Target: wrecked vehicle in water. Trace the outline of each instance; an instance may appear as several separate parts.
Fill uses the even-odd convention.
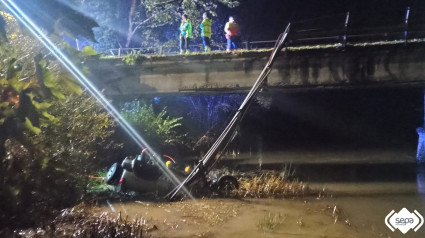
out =
[[[183,181],[192,170],[190,166],[185,166],[176,162],[171,156],[163,155],[160,162],[162,166],[158,164],[153,155],[142,149],[142,153],[134,157],[128,156],[120,163],[114,163],[108,170],[105,179],[106,183],[113,186],[117,192],[124,193],[131,191],[143,193],[154,193],[164,195],[173,189],[175,186]],[[201,181],[190,191],[194,194],[211,194],[226,195],[233,190],[240,188],[236,178],[230,175],[223,175],[218,171],[212,171]],[[172,182],[173,178],[170,178],[170,173],[177,181]]]

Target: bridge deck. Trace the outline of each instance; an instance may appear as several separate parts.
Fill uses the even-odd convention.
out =
[[[425,78],[425,45],[423,39],[412,40],[406,45],[401,41],[362,43],[344,46],[338,45],[328,45],[304,47],[290,47],[277,59],[272,72],[268,78],[268,86],[273,89],[294,89],[299,90],[317,88],[347,88],[361,86],[379,87],[383,85],[400,86],[410,85],[417,86],[422,86]],[[259,51],[242,51],[229,54],[220,53],[167,56],[128,56],[130,65],[121,58],[106,58],[88,63],[96,83],[100,89],[104,89],[107,95],[111,97],[149,94],[194,93],[238,92],[249,90],[267,61],[270,51],[265,49]]]

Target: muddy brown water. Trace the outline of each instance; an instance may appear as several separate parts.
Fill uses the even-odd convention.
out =
[[[312,188],[325,190],[327,195],[321,197],[317,196],[291,199],[201,199],[190,201],[167,203],[160,203],[141,201],[121,203],[112,203],[94,208],[93,213],[107,213],[113,218],[119,213],[132,219],[143,217],[151,228],[155,225],[155,229],[150,229],[149,234],[153,237],[242,237],[246,238],[265,237],[425,237],[425,225],[416,232],[412,230],[403,235],[398,229],[393,232],[385,226],[384,219],[393,210],[398,213],[402,208],[407,208],[411,212],[416,210],[425,217],[425,170],[418,168],[414,163],[414,157],[394,151],[385,153],[395,157],[390,159],[382,159],[382,154],[368,153],[370,157],[381,158],[367,161],[356,156],[334,163],[334,159],[322,160],[314,166],[306,163],[293,163],[297,175],[304,178]],[[284,155],[263,155],[262,160],[263,166],[267,167],[275,164],[274,158],[285,158],[292,163],[290,153]],[[248,168],[258,166],[257,157],[245,159],[240,158],[239,164],[244,164],[241,168]],[[336,158],[340,155],[332,154]]]

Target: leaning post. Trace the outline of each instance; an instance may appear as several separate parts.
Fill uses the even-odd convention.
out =
[[[349,22],[350,14],[351,13],[347,12],[344,25],[344,30],[343,41],[343,45],[344,49],[346,47],[347,39],[348,24]]]
[[[406,12],[405,21],[404,37],[404,40],[406,46],[407,44],[407,36],[408,24],[410,11],[410,7],[408,7]]]

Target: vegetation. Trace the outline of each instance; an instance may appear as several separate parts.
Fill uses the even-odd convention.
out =
[[[129,220],[128,217],[124,218],[120,214],[114,218],[109,217],[106,213],[96,216],[90,213],[90,207],[86,204],[82,203],[72,208],[64,209],[60,213],[49,225],[33,229],[22,230],[19,234],[23,237],[88,237],[97,238],[112,237],[116,238],[139,237],[137,238],[145,237],[148,231],[155,228],[147,224],[146,220],[141,218],[139,219]],[[4,234],[10,236],[12,234]]]
[[[187,60],[205,60],[224,59],[228,59],[244,57],[255,58],[268,58],[272,49],[270,48],[264,48],[262,49],[250,49],[252,50],[242,49],[230,52],[220,51],[216,51],[208,53],[198,52],[193,52],[189,54],[181,55],[174,55],[152,54],[147,55],[140,52],[134,51],[132,53],[122,56],[108,56],[104,57],[105,59],[114,58],[120,58],[125,62],[130,65],[139,65],[148,62],[163,61],[168,60],[172,61]],[[305,46],[287,47],[283,49],[290,52],[315,50],[336,49],[343,47],[341,44],[330,44],[328,45],[309,45]],[[354,47],[365,46],[361,44],[351,45]]]
[[[145,62],[151,62],[167,60],[181,60],[185,59],[194,60],[207,60],[228,58],[249,57],[260,57],[258,58],[267,57],[270,55],[271,49],[264,49],[246,50],[242,50],[233,51],[230,53],[223,51],[219,51],[211,52],[207,54],[202,52],[194,52],[189,54],[183,55],[162,55],[158,54],[154,55],[147,55],[136,52],[123,56],[115,57],[111,57],[109,56],[104,58],[122,58],[125,63],[132,65],[136,65],[141,64]]]
[[[49,110],[50,113],[55,116],[57,122],[48,126],[43,128],[40,134],[32,137],[34,142],[38,149],[44,151],[39,155],[44,157],[44,163],[53,163],[56,169],[62,171],[69,181],[74,181],[75,189],[85,192],[85,187],[88,181],[88,175],[92,174],[107,164],[112,159],[105,156],[109,153],[110,154],[115,150],[119,149],[123,146],[113,140],[114,131],[116,124],[97,102],[87,94],[77,95],[70,94],[66,99],[55,102]],[[81,168],[76,170],[72,168]]]
[[[115,124],[94,100],[88,97],[74,79],[62,69],[58,63],[50,58],[41,45],[28,35],[22,33],[16,20],[9,14],[2,12],[7,41],[0,45],[0,169],[0,198],[2,202],[0,209],[0,228],[34,224],[40,218],[51,213],[52,209],[73,205],[81,196],[84,192],[88,174],[99,161],[99,154],[102,150],[118,147],[109,140],[113,132]]]
[[[282,225],[285,220],[287,219],[287,215],[282,216],[280,213],[273,213],[269,212],[269,213],[260,219],[258,225],[257,224],[258,229],[264,232],[271,232],[275,230],[281,225]]]
[[[263,171],[259,174],[253,175],[245,175],[239,179],[240,187],[237,193],[238,196],[252,198],[275,198],[296,197],[308,195],[311,192],[307,185],[302,182],[299,182],[295,180],[290,180],[285,173],[278,173],[274,171]]]
[[[107,171],[102,171],[100,172],[95,173],[95,176],[90,176],[90,179],[86,186],[87,192],[87,193],[97,195],[101,195],[107,193],[114,190],[113,186],[106,184],[105,179]]]
[[[142,104],[133,108],[127,109],[123,109],[121,113],[124,118],[142,135],[144,139],[150,143],[153,147],[158,149],[162,149],[166,147],[176,145],[182,142],[183,136],[178,134],[176,129],[181,126],[180,122],[182,118],[174,118],[167,115],[166,107],[164,108],[158,113],[155,112],[153,106],[151,105]]]

